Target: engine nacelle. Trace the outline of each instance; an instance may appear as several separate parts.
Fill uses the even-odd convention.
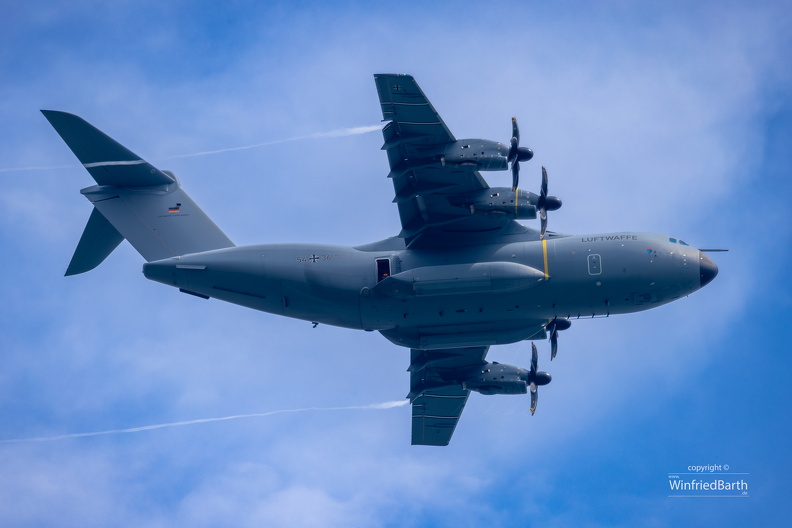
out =
[[[526,394],[528,389],[528,381],[529,371],[518,367],[495,362],[484,364],[480,370],[462,382],[463,388],[475,391],[485,395],[502,394]]]
[[[469,166],[471,170],[507,170],[508,163],[509,146],[491,140],[475,139],[467,139],[453,142],[446,146],[441,158],[443,165]]]
[[[433,364],[420,362],[411,364],[411,388],[408,398],[413,401],[426,391],[445,387],[460,386],[464,389],[475,391],[485,395],[504,394],[510,395],[517,394],[525,394],[530,391],[532,395],[532,412],[535,408],[536,394],[536,387],[548,384],[552,379],[549,373],[536,370],[536,350],[533,346],[533,357],[531,370],[495,362],[487,362],[475,367],[457,368],[441,366],[448,358],[437,359]]]
[[[502,214],[517,219],[537,219],[537,210],[538,196],[531,192],[502,187],[484,189],[479,192],[457,197],[450,200],[453,205],[469,208],[471,214]]]

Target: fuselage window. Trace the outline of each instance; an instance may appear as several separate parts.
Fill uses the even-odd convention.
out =
[[[592,254],[588,256],[588,270],[590,275],[599,275],[602,273],[601,256],[598,254]]]

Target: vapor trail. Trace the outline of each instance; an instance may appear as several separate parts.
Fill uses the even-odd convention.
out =
[[[169,156],[161,159],[172,159],[203,156],[235,151],[251,149],[307,139],[344,137],[364,134],[382,129],[382,125],[373,125],[371,126],[366,126],[346,128],[283,139],[271,141],[244,146],[236,147],[186,154]]]
[[[80,164],[71,164],[69,165],[47,166],[31,166],[27,167],[5,168],[0,168],[0,173],[9,172],[35,171],[50,170],[80,167]]]
[[[261,413],[244,414],[221,417],[199,419],[141,426],[132,428],[110,430],[94,432],[68,434],[44,437],[36,437],[0,440],[0,444],[42,442],[88,437],[112,435],[117,434],[134,433],[159,429],[185,426],[205,423],[227,421],[240,419],[264,417],[279,414],[309,412],[355,410],[385,410],[406,405],[409,400],[401,400],[358,406],[330,407],[312,407],[297,409],[290,409],[278,410]]]
[[[204,156],[236,151],[258,148],[291,142],[309,139],[326,138],[337,138],[364,134],[383,129],[381,125],[373,125],[357,127],[345,128],[282,139],[249,145],[215,150],[176,155],[169,156],[154,160],[154,162],[165,160]],[[46,166],[36,166],[9,168],[0,168],[0,173],[11,172],[34,171],[50,170],[80,167],[79,163],[70,165]]]

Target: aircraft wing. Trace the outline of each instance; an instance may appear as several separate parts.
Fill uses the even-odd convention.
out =
[[[427,391],[412,402],[412,445],[423,445],[444,446],[448,445],[467,401],[470,391],[459,387],[448,387],[439,389]]]
[[[484,359],[489,346],[436,350],[411,350],[411,391],[409,396],[412,401],[412,445],[422,445],[443,446],[448,445],[464,408],[470,391],[464,388],[458,380],[463,373],[484,363]]]
[[[456,139],[433,107],[412,76],[401,74],[376,74],[375,79],[384,121],[391,121],[383,128],[384,144],[383,149],[387,151],[395,193],[395,201],[398,205],[402,228],[401,235],[409,244],[422,234],[434,235],[433,239],[442,239],[453,233],[469,234],[499,231],[513,222],[501,216],[474,215],[468,208],[453,205],[448,199],[482,191],[490,187],[478,171],[469,166],[445,163],[444,152]]]

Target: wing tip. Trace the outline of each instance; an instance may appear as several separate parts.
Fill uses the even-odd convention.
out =
[[[398,77],[413,78],[413,76],[409,74],[403,73],[375,73],[374,76],[375,78],[384,77]]]

